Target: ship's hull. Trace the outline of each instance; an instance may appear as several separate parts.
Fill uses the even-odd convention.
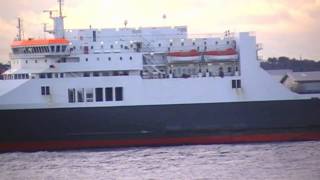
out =
[[[114,147],[171,145],[192,144],[235,143],[282,141],[315,140],[320,140],[320,100],[316,99],[308,100],[269,101],[249,102],[218,103],[167,105],[133,106],[115,107],[64,108],[54,109],[0,110],[1,123],[0,130],[0,151],[20,151],[53,150],[87,148]]]

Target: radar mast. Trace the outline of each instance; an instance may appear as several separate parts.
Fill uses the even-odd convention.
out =
[[[63,0],[58,0],[59,6],[59,16],[53,16],[53,12],[55,12],[55,10],[46,10],[42,12],[49,13],[50,18],[52,19],[54,23],[54,27],[53,30],[47,30],[45,25],[44,30],[44,31],[54,35],[54,38],[63,38],[65,37],[64,23],[64,19],[65,17],[63,15],[62,8],[63,4]]]

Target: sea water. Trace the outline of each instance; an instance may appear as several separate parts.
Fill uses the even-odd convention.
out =
[[[273,143],[251,144],[223,145],[208,145],[186,146],[128,148],[116,149],[97,149],[74,151],[42,152],[25,153],[17,152],[0,154],[0,180],[19,179],[27,180],[48,179],[50,180],[61,179],[156,179],[250,179],[309,180],[320,180],[320,142],[311,141],[309,142]]]

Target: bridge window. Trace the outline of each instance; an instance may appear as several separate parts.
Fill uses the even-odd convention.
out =
[[[100,76],[100,73],[98,72],[93,72],[93,76],[96,77]]]
[[[50,95],[50,87],[48,86],[41,86],[41,95],[46,96],[46,95]]]
[[[77,98],[78,102],[84,102],[84,88],[80,88],[82,89],[78,89],[77,92]]]
[[[47,78],[52,78],[52,73],[47,73]]]
[[[113,88],[109,87],[108,87],[106,88],[105,89],[105,100],[108,101],[113,101]]]
[[[69,103],[75,103],[75,90],[73,87],[72,89],[68,89],[68,99]]]
[[[51,52],[52,53],[56,52],[55,51],[55,46],[50,46]]]
[[[62,52],[65,52],[66,51],[66,47],[68,46],[64,45],[62,47]]]
[[[237,88],[241,88],[241,80],[232,80],[232,87],[233,89]]]
[[[236,88],[236,80],[232,80],[232,87],[233,89]]]
[[[237,86],[237,88],[241,88],[241,80],[237,80],[236,82]]]
[[[122,101],[123,99],[123,87],[116,87],[115,89],[115,93],[116,97],[115,100],[118,101]]]
[[[86,90],[86,102],[93,102],[93,88],[89,88],[87,89]]]
[[[86,77],[90,77],[90,73],[88,72],[84,72],[83,76]]]
[[[48,46],[47,47],[46,45],[45,50],[48,54],[49,52],[50,51]]]
[[[56,52],[59,53],[60,51],[60,46],[56,46]]]
[[[93,33],[93,42],[96,42],[96,31],[91,32]]]
[[[95,88],[96,100],[96,102],[102,102],[103,100],[103,88]]]

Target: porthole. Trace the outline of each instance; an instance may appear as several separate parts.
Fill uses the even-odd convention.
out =
[[[133,59],[131,55],[129,58],[131,61]]]
[[[108,60],[111,61],[111,57],[108,57]]]
[[[124,58],[120,57],[120,61],[121,60]]]

